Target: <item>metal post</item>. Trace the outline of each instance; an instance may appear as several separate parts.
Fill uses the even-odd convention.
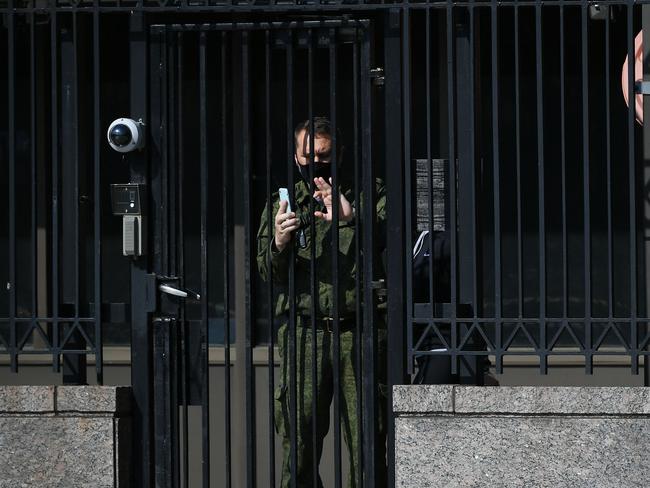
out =
[[[474,39],[472,33],[473,23],[471,17],[473,12],[462,9],[458,12],[453,26],[456,46],[457,116],[457,132],[459,141],[458,148],[457,202],[450,202],[451,205],[457,204],[458,232],[458,304],[471,304],[474,317],[481,313],[479,305],[480,289],[480,281],[477,250],[479,237],[476,212],[478,198],[476,144],[477,139],[475,122],[474,79],[476,71],[473,58],[475,54],[472,44]],[[461,361],[460,377],[462,381],[475,381],[479,383],[482,377],[481,373],[482,357],[469,357],[466,363]],[[468,325],[459,323],[458,328],[460,335],[456,344],[451,347],[457,347],[468,332]],[[467,365],[471,362],[473,371],[468,371]],[[475,378],[467,378],[473,374]]]
[[[247,346],[247,285],[244,273],[247,265],[245,213],[249,210],[242,205],[232,205],[233,244],[234,256],[234,295],[235,343],[236,360],[232,369],[232,389],[231,393],[232,403],[232,463],[231,478],[242,486],[249,486],[252,464],[247,460],[246,451],[247,420],[246,416],[247,400],[247,366],[246,362]],[[241,129],[244,124],[241,103],[243,96],[243,85],[242,81],[243,69],[241,56],[243,39],[239,32],[231,33],[232,45],[232,63],[231,70],[233,111],[232,130],[232,161],[237,161],[238,169],[244,159],[244,149],[245,136]],[[244,187],[247,183],[244,179],[244,171],[236,169],[233,173],[232,201],[243,202],[245,197]]]
[[[372,116],[370,89],[371,85],[370,70],[370,32],[363,30],[362,35],[360,63],[361,77],[361,89],[360,98],[361,104],[362,190],[363,211],[362,216],[363,267],[363,302],[364,306],[362,344],[363,361],[362,372],[363,430],[362,434],[363,450],[363,486],[373,487],[381,480],[384,460],[380,459],[378,455],[382,448],[377,444],[379,438],[377,421],[378,407],[376,390],[378,377],[377,370],[377,334],[375,328],[377,315],[376,308],[376,297],[372,281],[375,276],[374,238],[376,225],[376,212],[374,207],[376,194],[375,187],[375,172],[372,164],[371,141],[372,130],[371,126]]]
[[[78,239],[79,225],[78,213],[79,209],[79,191],[78,182],[79,158],[78,90],[77,76],[78,78],[75,25],[62,28],[60,48],[61,70],[61,204],[62,211],[61,228],[61,268],[67,271],[62,273],[60,284],[61,315],[72,318],[79,316],[78,292],[79,288],[79,252],[80,248]],[[63,354],[63,384],[86,384],[86,354]],[[62,345],[62,349],[82,350],[87,346],[78,330],[71,331],[72,327],[83,326],[78,322],[65,325],[62,338],[69,337]],[[76,17],[71,21],[76,23]]]
[[[401,89],[401,50],[400,9],[392,9],[385,15],[385,41],[384,56],[385,78],[384,93],[386,178],[387,210],[387,298],[387,329],[388,339],[387,352],[388,368],[387,372],[388,452],[388,486],[395,486],[395,464],[394,460],[395,438],[395,428],[392,407],[392,385],[408,383],[406,373],[405,311],[404,292],[405,287],[404,274],[405,257],[404,232],[411,232],[404,224],[404,169],[409,167],[409,161],[402,162],[402,122],[399,117],[388,114],[400,114],[402,110]],[[409,39],[403,39],[406,44]]]
[[[153,311],[153,305],[150,300],[152,284],[148,277],[148,264],[146,255],[131,261],[131,377],[134,401],[133,408],[133,468],[135,486],[152,486],[151,425],[151,392],[153,379],[151,362],[152,344],[149,319],[149,313]],[[131,114],[148,114],[148,75],[147,34],[144,14],[140,12],[133,12],[130,19],[130,64]],[[148,153],[147,150],[129,154],[128,160],[130,165],[130,178],[132,183],[146,183],[148,178]]]
[[[173,411],[177,411],[176,385],[173,380],[176,367],[176,333],[177,323],[174,318],[163,316],[152,319],[153,333],[153,354],[154,358],[153,371],[154,408],[155,466],[155,487],[160,488],[170,488],[174,486],[175,474],[174,454],[176,449],[176,437],[171,433],[177,430],[176,416]]]
[[[644,117],[643,134],[643,188],[646,188],[650,178],[650,98],[647,96],[643,96],[643,113]],[[645,33],[650,31],[650,5],[642,4],[642,29],[644,33],[643,46],[643,81],[650,81],[650,42],[647,41]],[[647,316],[650,305],[650,286],[647,281],[650,274],[650,241],[648,237],[650,233],[650,228],[645,224],[643,231],[643,240],[645,264],[645,275],[644,279],[645,295],[645,307],[644,316]],[[648,360],[648,356],[644,356],[644,386],[650,386],[650,365]],[[648,222],[650,218],[650,206],[644,197],[644,222]],[[650,333],[650,324],[646,324],[644,336]],[[634,105],[634,96],[630,93],[629,104]],[[633,64],[633,60],[631,58],[628,63]],[[650,345],[645,348],[650,351]],[[635,230],[631,229],[631,233]],[[635,272],[632,268],[631,272]]]

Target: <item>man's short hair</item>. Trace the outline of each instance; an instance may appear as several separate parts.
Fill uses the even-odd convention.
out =
[[[313,117],[313,126],[314,138],[319,137],[317,136],[332,138],[331,123],[326,117]],[[309,134],[311,130],[310,118],[297,125],[294,131],[294,139],[296,147],[299,145],[298,137],[303,130]]]

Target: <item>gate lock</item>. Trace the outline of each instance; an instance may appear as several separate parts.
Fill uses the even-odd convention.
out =
[[[171,277],[157,276],[158,285],[157,287],[160,292],[176,297],[183,298],[190,298],[198,301],[202,296],[198,293],[189,289],[180,287],[179,284],[179,279],[176,277]]]
[[[180,286],[180,278],[173,276],[167,276],[155,275],[156,288],[160,298],[156,309],[159,314],[173,316],[178,313],[178,308],[181,304],[181,302],[187,299],[200,300],[202,296],[198,293]]]
[[[190,299],[198,301],[201,300],[201,295],[194,291],[180,286],[180,279],[175,276],[166,276],[150,273],[146,275],[145,296],[146,310],[149,312],[156,312],[166,314],[175,315],[180,300]]]

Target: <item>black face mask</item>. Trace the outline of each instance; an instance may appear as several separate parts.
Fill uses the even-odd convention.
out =
[[[328,183],[331,176],[331,163],[327,163],[313,162],[313,177],[316,178],[322,177]],[[313,187],[313,181],[310,181],[309,172],[309,165],[305,165],[305,166],[298,164],[298,168],[301,175],[304,180]]]

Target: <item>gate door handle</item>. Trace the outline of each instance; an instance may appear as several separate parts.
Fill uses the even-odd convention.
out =
[[[157,287],[161,292],[165,293],[182,298],[186,298],[190,297],[196,300],[201,300],[201,295],[195,292],[188,289],[180,289],[172,286],[168,284],[161,284]]]

